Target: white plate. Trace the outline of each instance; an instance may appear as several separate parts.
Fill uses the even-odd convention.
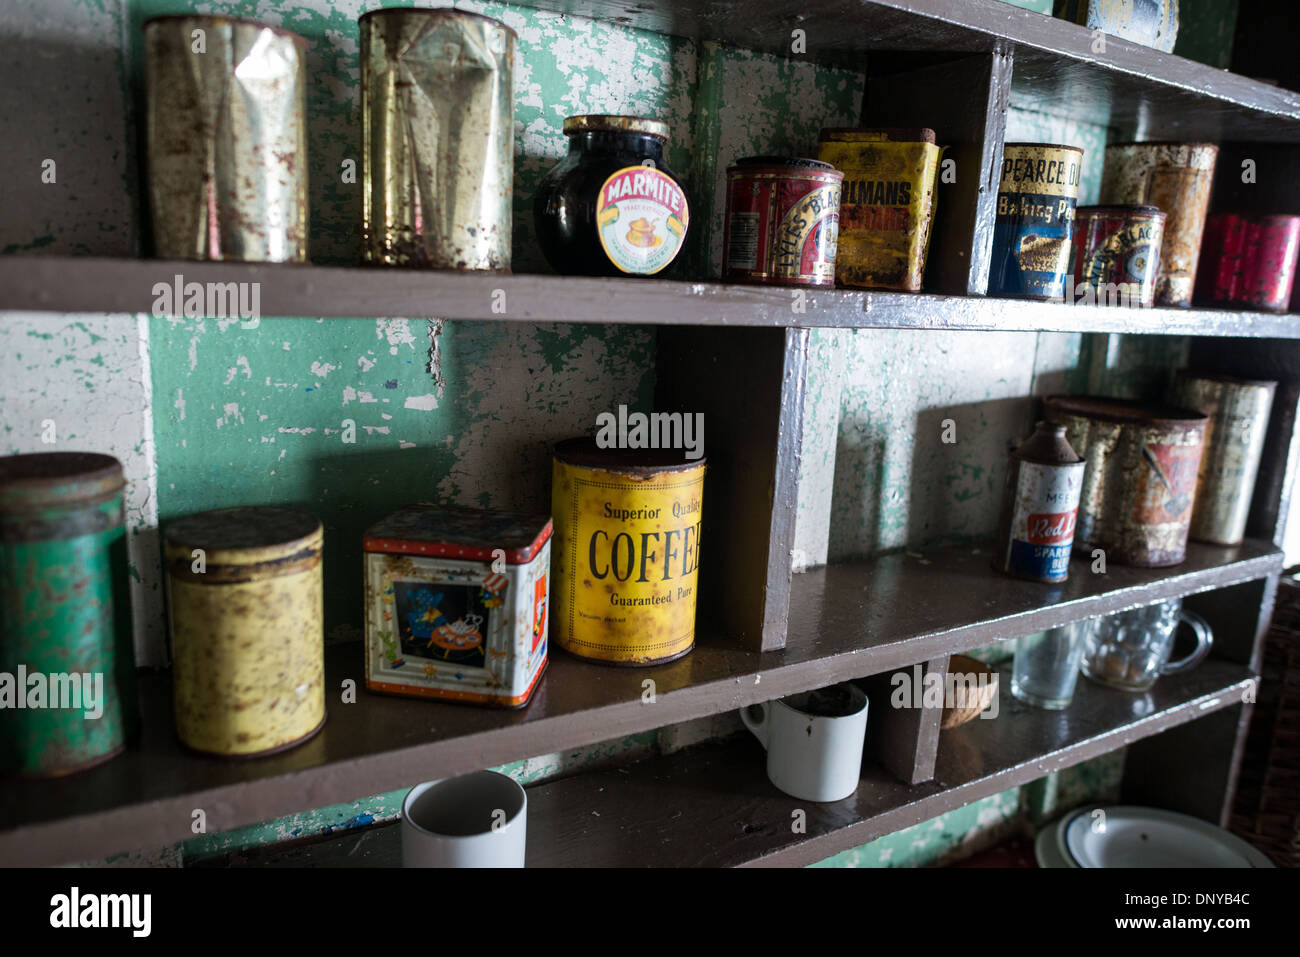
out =
[[[1077,864],[1070,860],[1061,848],[1059,823],[1054,824],[1041,828],[1035,840],[1035,858],[1040,868],[1078,868]]]
[[[1194,817],[1164,810],[1134,806],[1102,807],[1104,818],[1095,817],[1091,808],[1066,816],[1058,827],[1045,830],[1063,834],[1063,845],[1058,842],[1056,849],[1081,868],[1162,867],[1273,867],[1272,862],[1250,844],[1222,829]]]

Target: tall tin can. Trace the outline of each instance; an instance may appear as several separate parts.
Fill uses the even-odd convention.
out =
[[[308,165],[305,109],[307,43],[301,36],[263,23],[216,16],[180,15],[151,19],[144,24],[147,171],[154,253],[161,258],[306,263],[308,259]]]
[[[843,174],[819,160],[765,156],[743,158],[727,170],[727,199],[724,226],[724,278],[729,281],[749,281],[780,285],[834,286]]]
[[[121,752],[138,723],[123,506],[124,479],[121,464],[109,455],[66,452],[0,457],[0,674],[9,679],[12,696],[0,709],[0,771],[26,776],[56,776],[99,764]]]
[[[373,691],[512,708],[526,706],[546,667],[549,559],[552,522],[548,516],[448,507],[422,503],[404,507],[369,528],[364,536],[366,607],[366,686]]]
[[[1277,382],[1248,380],[1216,375],[1198,375],[1182,370],[1175,381],[1174,396],[1177,405],[1203,413],[1209,417],[1206,432],[1206,447],[1201,460],[1198,491],[1190,529],[1190,538],[1222,545],[1238,545],[1243,540]]]
[[[937,195],[938,170],[942,150],[936,145],[933,129],[823,129],[820,135],[819,158],[844,173],[840,199],[838,242],[836,256],[836,280],[840,286],[920,292],[922,285]]]
[[[1074,219],[1081,174],[1083,150],[1079,147],[1028,143],[1007,143],[1004,147],[994,231],[988,294],[1041,299],[1060,299],[1064,297]]]
[[[1292,295],[1300,249],[1300,215],[1254,215],[1226,213],[1211,216],[1206,230],[1202,268],[1198,276],[1196,295],[1198,304],[1276,312],[1286,312]]]
[[[553,637],[559,646],[580,657],[617,665],[656,665],[688,654],[694,643],[705,459],[690,460],[670,450],[601,449],[588,437],[559,442],[554,457],[552,509],[555,524]]]
[[[1085,463],[1068,444],[1063,425],[1038,422],[1032,435],[1010,454],[998,545],[997,568],[1011,576],[1049,583],[1058,583],[1067,580]]]
[[[367,263],[447,269],[509,271],[511,262],[513,173],[513,61],[517,36],[509,27],[488,17],[450,9],[380,9],[360,16],[362,126],[363,130],[363,254]]]
[[[176,728],[181,742],[197,751],[231,757],[253,756],[286,749],[314,735],[324,723],[322,524],[314,515],[296,509],[277,507],[237,507],[197,513],[170,523],[164,531]]]
[[[1106,204],[1137,204],[1155,206],[1166,213],[1154,301],[1156,305],[1185,307],[1191,304],[1218,150],[1216,145],[1205,143],[1148,142],[1111,144],[1106,147],[1100,201]]]
[[[1055,0],[1055,16],[1113,36],[1128,40],[1168,53],[1173,52],[1179,28],[1179,0]]]
[[[1166,214],[1154,206],[1092,206],[1078,208],[1076,212],[1074,274],[1076,302],[1080,295],[1098,305],[1135,305],[1147,307],[1153,305]]]
[[[1089,557],[1094,549],[1103,549],[1107,561],[1145,567],[1160,567],[1180,564],[1184,559],[1208,417],[1193,411],[1103,397],[1054,397],[1045,402],[1047,420],[1066,426],[1066,439],[1086,462],[1074,547],[1078,552]]]

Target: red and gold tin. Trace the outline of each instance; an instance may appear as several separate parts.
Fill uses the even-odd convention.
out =
[[[931,129],[822,129],[818,157],[844,173],[840,202],[839,234],[836,255],[836,279],[841,286],[920,292],[931,235],[941,153]]]
[[[1074,232],[1075,258],[1074,276],[1075,286],[1074,301],[1102,305],[1153,305],[1166,214],[1154,206],[1092,206],[1077,208]]]
[[[728,186],[724,236],[724,278],[730,281],[749,281],[782,285],[834,286],[841,192],[843,174],[827,163],[810,159],[759,156],[742,159],[727,170]]]
[[[368,529],[364,538],[366,597],[366,686],[373,691],[504,707],[526,706],[546,667],[549,565],[552,524],[548,516],[416,504],[402,508]]]
[[[1106,147],[1100,198],[1102,204],[1137,204],[1154,206],[1167,213],[1160,253],[1160,268],[1156,279],[1155,304],[1165,306],[1190,306],[1218,149],[1209,143],[1148,142],[1112,144]]]
[[[1300,215],[1251,215],[1227,213],[1212,215],[1207,226],[1201,268],[1197,281],[1196,296],[1198,304],[1244,308],[1275,312],[1285,312],[1291,299],[1300,247]]]

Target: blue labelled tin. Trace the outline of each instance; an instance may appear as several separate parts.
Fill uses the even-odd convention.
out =
[[[1064,297],[1084,150],[1076,147],[1044,144],[1007,143],[1004,147],[994,232],[988,294],[1041,299],[1060,299]]]

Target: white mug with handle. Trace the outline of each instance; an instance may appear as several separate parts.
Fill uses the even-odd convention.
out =
[[[793,797],[816,802],[838,801],[854,793],[859,783],[867,720],[868,701],[864,692],[853,683],[844,683],[813,691],[805,692],[741,709],[741,720],[767,749],[767,775],[776,787]]]

